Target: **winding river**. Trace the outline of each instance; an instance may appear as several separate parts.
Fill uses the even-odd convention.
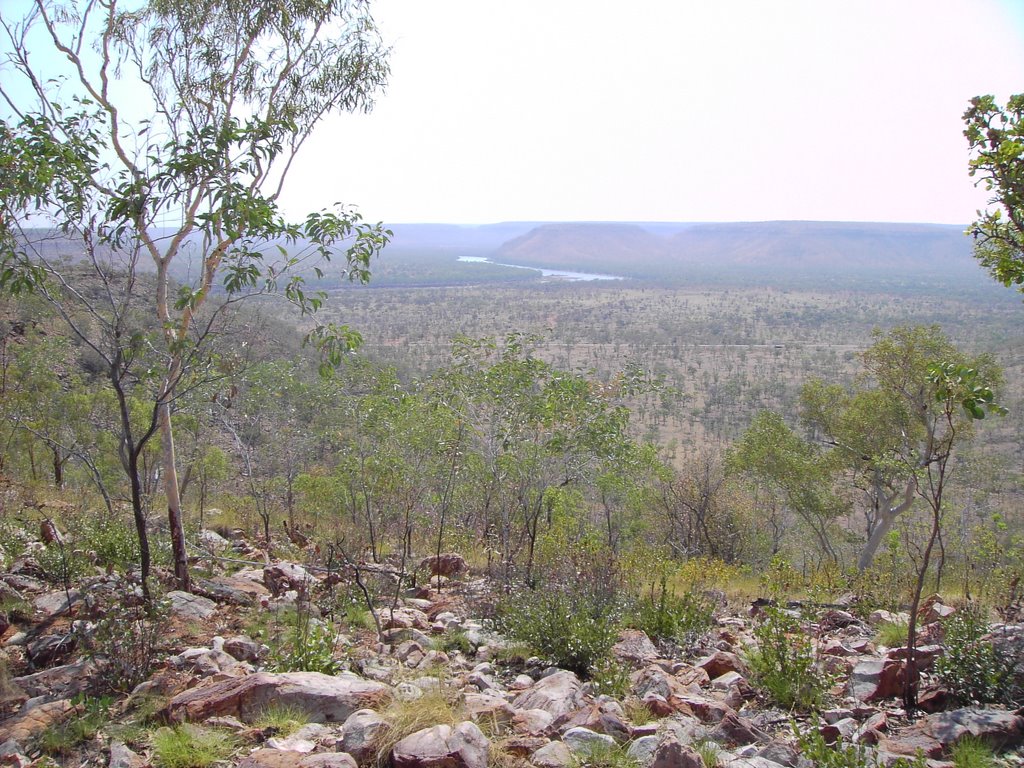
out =
[[[467,256],[460,256],[457,261],[475,263],[485,263],[514,268],[531,270],[541,273],[542,277],[568,281],[621,280],[625,278],[619,276],[549,269],[519,265],[496,262],[487,257]]]

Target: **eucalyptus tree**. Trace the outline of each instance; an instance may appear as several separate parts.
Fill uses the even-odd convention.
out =
[[[981,404],[972,410],[951,409],[945,400],[936,398],[939,383],[929,372],[936,363],[960,365],[978,372],[987,387],[997,386],[1001,377],[997,367],[986,355],[971,359],[958,350],[937,326],[896,327],[887,333],[876,332],[874,344],[861,355],[863,371],[853,389],[810,381],[802,391],[802,416],[814,442],[827,448],[836,467],[862,493],[866,539],[858,561],[860,571],[870,566],[879,547],[899,517],[910,510],[921,496],[922,484],[941,462],[944,471],[950,455],[973,434],[973,422],[985,414]]]
[[[968,173],[993,194],[989,203],[995,207],[980,213],[970,230],[975,239],[975,256],[995,279],[1007,286],[1014,286],[1024,292],[1024,94],[1009,96],[1005,106],[1000,105],[992,95],[974,97],[963,115],[971,156]]]
[[[74,333],[101,358],[120,405],[122,462],[131,484],[136,527],[145,553],[145,519],[139,498],[137,457],[151,437],[161,436],[163,476],[178,585],[189,586],[171,412],[190,378],[201,374],[207,348],[222,318],[241,298],[278,293],[308,313],[317,311],[325,297],[306,288],[306,277],[319,276],[340,247],[349,279],[367,280],[370,260],[388,240],[388,230],[365,224],[351,209],[313,213],[297,224],[286,220],[278,201],[300,149],[329,112],[370,110],[388,74],[386,55],[365,2],[354,0],[116,0],[52,3],[44,0],[5,3],[0,15],[3,55],[0,83],[0,286],[10,291],[38,290],[53,302]],[[336,363],[359,338],[347,328],[316,324],[308,337],[324,352],[327,364]],[[145,393],[151,408],[148,423],[133,428],[125,401],[134,390]],[[64,257],[92,273],[87,291]],[[143,553],[144,581],[149,565]]]

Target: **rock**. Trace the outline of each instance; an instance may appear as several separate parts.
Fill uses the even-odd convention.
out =
[[[709,736],[714,740],[721,743],[739,746],[757,743],[767,743],[771,741],[771,736],[757,728],[748,720],[738,715],[734,712],[729,712],[724,716]]]
[[[941,758],[949,748],[966,735],[970,735],[984,741],[996,751],[1011,749],[1024,743],[1024,717],[1016,713],[1000,710],[967,707],[960,709],[928,715],[894,737],[882,739],[880,746],[888,752],[904,755],[913,755],[920,749],[930,758]]]
[[[228,638],[224,643],[223,649],[235,659],[252,663],[257,663],[267,651],[266,647],[261,645],[245,635],[239,635]]]
[[[344,722],[343,735],[340,747],[343,751],[352,755],[358,763],[366,762],[373,752],[376,739],[390,727],[388,722],[381,717],[378,713],[370,709],[361,709],[351,714]]]
[[[833,744],[838,740],[847,741],[851,741],[858,729],[859,725],[856,720],[851,717],[839,720],[835,722],[824,725],[819,728],[819,732],[827,744]]]
[[[738,686],[746,682],[743,676],[739,672],[733,671],[724,673],[720,676],[713,679],[710,684],[713,690],[728,691],[731,687]]]
[[[627,750],[627,756],[642,766],[648,765],[653,761],[653,757],[660,740],[658,736],[654,735],[645,735],[634,740],[630,744]]]
[[[240,663],[234,657],[220,650],[203,648],[191,648],[169,658],[168,662],[175,668],[194,672],[201,676],[206,677],[221,673],[227,672]]]
[[[392,751],[392,763],[395,768],[487,768],[490,748],[489,741],[475,724],[463,721],[454,727],[439,725],[419,731],[399,741]]]
[[[868,658],[858,662],[851,673],[847,685],[847,693],[861,701],[875,701],[902,695],[904,682],[904,662],[891,659]]]
[[[554,723],[555,719],[549,712],[539,709],[522,709],[513,711],[511,725],[514,732],[523,735],[549,737],[554,731]]]
[[[523,758],[527,758],[536,751],[549,743],[549,739],[543,737],[519,735],[507,736],[502,739],[501,748],[502,752]]]
[[[146,759],[129,749],[124,743],[112,739],[109,750],[110,754],[108,768],[145,768],[149,763]]]
[[[872,612],[868,618],[868,623],[873,626],[877,626],[884,623],[897,625],[909,623],[909,614],[905,613],[895,613],[885,610],[878,609]]]
[[[293,563],[281,562],[265,566],[263,570],[263,583],[274,597],[278,597],[289,591],[295,591],[301,596],[306,594],[309,586],[313,581],[313,577],[303,566]]]
[[[704,768],[704,764],[699,754],[690,747],[683,745],[675,734],[669,732],[658,744],[652,756],[649,768]]]
[[[597,702],[572,714],[560,728],[565,732],[573,728],[581,727],[610,737],[615,741],[621,743],[628,741],[631,736],[631,730],[619,705],[613,700],[607,700]]]
[[[468,568],[464,558],[460,555],[456,553],[444,553],[439,556],[433,556],[425,558],[419,563],[419,569],[428,570],[431,576],[438,576],[451,577],[459,575],[466,572]]]
[[[518,709],[542,709],[557,718],[562,718],[581,708],[585,703],[586,698],[582,690],[582,685],[576,675],[567,671],[559,671],[540,680],[531,688],[520,694],[513,702],[513,706]]]
[[[72,589],[68,594],[63,590],[46,593],[35,598],[32,604],[34,608],[48,618],[56,617],[65,613],[69,610],[70,606],[80,601],[82,596],[78,590]]]
[[[920,645],[915,650],[915,655],[919,670],[925,671],[931,668],[936,658],[944,654],[943,646],[936,644],[929,645]],[[904,647],[890,649],[885,656],[890,659],[907,659],[909,655],[909,649]]]
[[[627,663],[637,665],[644,665],[658,658],[660,654],[645,632],[637,629],[627,629],[620,632],[617,643],[611,647],[611,653],[615,658]]]
[[[102,665],[91,658],[71,664],[54,667],[29,675],[13,678],[12,683],[29,697],[44,696],[51,698],[67,698],[88,691]]]
[[[464,697],[464,704],[466,712],[473,722],[485,722],[494,726],[507,724],[511,722],[515,711],[503,697],[482,693],[466,693]]]
[[[562,740],[571,752],[585,756],[596,750],[614,747],[615,742],[613,738],[605,734],[601,734],[584,727],[573,727],[562,734]]]
[[[956,609],[950,606],[945,605],[936,599],[930,605],[926,605],[918,614],[922,624],[929,624],[946,619],[956,613]]]
[[[565,768],[575,762],[572,754],[567,745],[560,741],[553,741],[542,747],[533,753],[530,758],[530,762],[538,768]]]
[[[215,531],[203,528],[199,533],[198,537],[199,545],[210,552],[214,553],[228,549],[232,546],[228,540]]]
[[[349,755],[343,752],[308,754],[292,750],[284,750],[272,748],[260,748],[243,759],[237,764],[237,768],[356,768],[356,761]]]
[[[74,633],[47,635],[31,642],[26,645],[26,655],[32,666],[38,669],[48,667],[66,660],[75,650],[78,644],[78,638]]]
[[[214,615],[217,605],[208,598],[178,590],[168,592],[166,596],[170,602],[170,609],[173,614],[185,620],[202,621],[206,620]]]
[[[15,559],[8,569],[11,574],[25,576],[36,579],[46,579],[46,574],[45,570],[41,565],[31,554],[24,554]]]
[[[312,672],[273,673],[262,672],[242,677],[225,680],[205,682],[174,697],[161,713],[169,722],[200,721],[215,715],[233,714],[247,723],[271,705],[295,707],[304,711],[316,722],[342,722],[356,710],[381,706],[391,698],[392,692],[388,686],[349,674],[333,676]]]
[[[430,621],[425,613],[415,608],[398,608],[392,611],[384,611],[381,616],[382,628],[386,630],[391,629],[404,629],[411,628],[421,630],[430,630]]]
[[[711,680],[729,672],[737,672],[744,676],[748,675],[748,670],[740,658],[735,654],[723,651],[716,652],[696,662],[693,667],[705,670]]]
[[[207,579],[199,578],[193,581],[193,592],[211,599],[219,603],[230,603],[242,606],[251,606],[256,605],[261,597],[269,597],[270,592],[262,583],[249,579],[236,576],[217,576]]]
[[[0,724],[0,742],[5,742],[11,740],[24,744],[48,728],[61,722],[77,712],[81,711],[81,707],[74,705],[68,698],[42,703],[32,706],[28,703],[18,714]]]

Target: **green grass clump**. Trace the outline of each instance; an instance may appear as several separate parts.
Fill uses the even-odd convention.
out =
[[[273,730],[275,735],[286,739],[311,721],[309,713],[299,707],[287,705],[273,705],[260,713],[253,723],[255,727],[265,730]]]
[[[951,750],[951,758],[956,768],[993,768],[997,765],[994,753],[990,746],[981,739],[971,736],[966,736],[958,741]]]
[[[882,622],[877,629],[875,639],[875,643],[889,648],[901,647],[906,644],[908,631],[908,624],[903,622]]]
[[[629,755],[625,746],[617,744],[608,744],[604,742],[599,742],[592,745],[586,751],[573,754],[570,768],[639,768],[639,763]]]
[[[700,756],[705,768],[715,768],[719,765],[721,749],[715,741],[708,739],[701,739],[693,743],[693,748]]]
[[[158,768],[206,768],[229,758],[236,748],[236,743],[232,736],[224,732],[188,724],[167,728],[160,728],[153,736],[152,743],[155,763]]]
[[[92,740],[109,718],[108,709],[109,701],[102,699],[88,699],[83,702],[84,708],[82,714],[46,728],[36,739],[35,745],[42,753],[55,757],[65,757],[87,742]]]
[[[876,751],[870,747],[862,744],[844,743],[841,738],[832,744],[827,744],[817,727],[812,727],[801,734],[795,722],[792,725],[801,755],[816,768],[881,768],[885,765],[889,768],[926,768],[928,762],[922,753],[913,759],[899,758],[892,762],[886,763],[880,760]]]
[[[448,692],[443,687],[426,691],[423,696],[412,701],[393,700],[389,706],[380,714],[389,726],[376,740],[374,745],[373,764],[382,768],[390,765],[391,753],[397,743],[406,737],[420,730],[442,724],[454,726],[462,719],[462,715],[453,703]]]

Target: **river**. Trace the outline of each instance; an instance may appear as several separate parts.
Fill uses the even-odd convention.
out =
[[[457,261],[475,263],[485,263],[514,268],[530,270],[540,272],[543,277],[569,281],[621,280],[625,278],[619,276],[549,269],[519,265],[495,262],[486,257],[466,256],[460,256]]]

